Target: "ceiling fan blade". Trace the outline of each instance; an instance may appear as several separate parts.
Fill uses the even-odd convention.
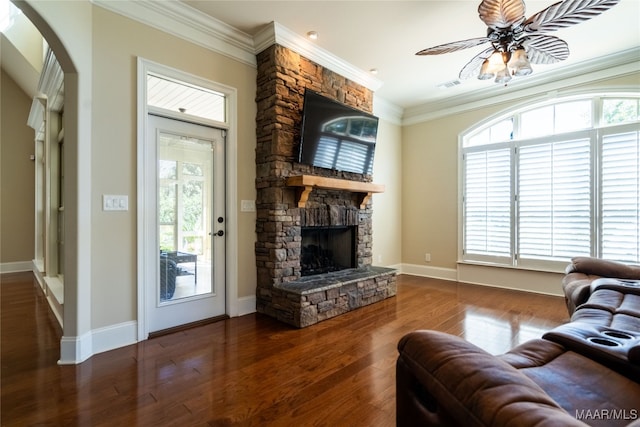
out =
[[[583,22],[592,18],[604,12],[617,4],[621,0],[566,0],[554,4],[530,17],[524,24],[525,31],[532,32],[543,32],[553,31]]]
[[[554,36],[538,34],[534,35],[530,35],[523,44],[529,60],[532,64],[550,64],[562,61],[568,58],[569,54],[569,49],[567,43],[561,39]]]
[[[493,47],[491,47],[486,49],[477,55],[468,62],[461,70],[459,74],[459,79],[464,80],[468,79],[472,77],[477,77],[478,74],[484,60],[488,58],[494,51]]]
[[[524,21],[525,5],[523,0],[483,0],[478,7],[478,12],[481,20],[489,27],[495,29],[504,29],[509,28]]]
[[[417,55],[435,55],[453,52],[477,46],[486,43],[490,41],[490,39],[486,37],[479,37],[481,38],[476,38],[458,41],[444,44],[421,50],[415,54]]]

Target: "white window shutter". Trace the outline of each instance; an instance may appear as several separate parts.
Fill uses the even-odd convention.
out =
[[[602,193],[601,222],[601,257],[625,262],[640,263],[640,132],[628,132],[604,136],[602,143],[602,157],[601,180]]]
[[[591,246],[591,174],[590,142],[588,138],[574,140],[554,142],[521,147],[519,151],[518,227],[518,259],[529,259],[548,260],[590,254]]]
[[[464,207],[465,211],[464,250],[465,254],[476,254],[491,257],[510,257],[511,246],[511,151],[508,147],[496,150],[467,153],[465,157],[465,196]]]

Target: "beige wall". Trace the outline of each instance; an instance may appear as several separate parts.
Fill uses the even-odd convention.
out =
[[[402,218],[401,214],[402,198],[402,153],[401,126],[380,118],[373,171],[373,182],[385,185],[385,193],[373,194],[373,214],[372,218],[373,236],[373,264],[379,266],[393,266],[402,263],[402,252],[400,231]]]
[[[255,199],[255,68],[107,11],[88,2],[35,2],[30,2],[54,24],[53,28],[63,39],[69,55],[59,57],[65,71],[66,109],[65,141],[70,141],[67,162],[80,172],[70,175],[66,181],[76,192],[67,194],[71,202],[67,217],[75,225],[68,235],[69,259],[78,260],[64,275],[73,288],[65,290],[65,334],[72,338],[85,335],[88,331],[135,320],[137,315],[136,227],[137,201],[136,174],[136,60],[138,56],[236,88],[238,92],[237,200]],[[379,265],[414,264],[455,269],[457,257],[457,193],[458,189],[457,148],[459,133],[484,118],[513,105],[507,103],[403,127],[382,120],[373,181],[387,185],[386,193],[374,195],[374,263]],[[17,218],[15,208],[26,192],[7,187],[5,178],[13,167],[12,182],[17,174],[24,173],[24,187],[33,192],[33,165],[28,159],[32,145],[23,153],[11,153],[17,161],[8,165],[5,147],[9,128],[5,123],[14,123],[12,112],[20,95],[13,94],[2,75],[2,153],[1,244],[0,262],[31,260],[33,256],[33,195],[28,198],[31,205],[21,217],[32,231],[16,233],[29,248],[28,254],[7,258],[6,254],[18,250],[6,226],[8,218]],[[255,213],[238,213],[238,297],[253,297],[255,289]],[[130,211],[105,213],[101,208],[101,194],[128,194]],[[638,88],[639,79],[637,74],[631,77],[598,83],[603,87],[622,85]],[[30,99],[25,99],[26,109],[16,123],[26,121]],[[48,41],[64,53],[61,43],[49,35]],[[431,253],[432,263],[425,264],[423,255]],[[34,132],[27,128],[30,142]],[[10,241],[11,251],[5,248]]]
[[[34,198],[34,162],[29,159],[34,152],[34,143],[35,131],[26,125],[31,105],[31,100],[3,70],[1,74],[0,91],[1,102],[0,109],[0,170],[0,263],[25,262],[31,262],[34,258],[34,213],[35,209]]]
[[[407,264],[452,269],[457,269],[458,247],[458,139],[460,134],[477,123],[494,115],[523,104],[523,100],[516,102],[503,103],[403,127],[402,142],[402,263]],[[578,93],[591,87],[606,90],[618,88],[639,88],[640,73],[630,76],[598,82],[597,84],[573,87],[565,93]],[[425,262],[425,253],[431,253],[431,262]],[[557,94],[562,97],[562,90]]]
[[[137,213],[136,198],[137,143],[136,100],[137,58],[139,57],[187,72],[212,81],[236,88],[238,95],[238,170],[232,172],[237,174],[237,199],[255,199],[255,116],[256,72],[254,68],[98,7],[93,7],[93,74],[92,177],[92,329],[133,320],[137,318],[136,217]],[[255,269],[254,246],[255,215],[251,213],[239,213],[238,272],[238,297],[255,295]],[[102,194],[125,194],[129,196],[129,210],[125,212],[102,212]]]

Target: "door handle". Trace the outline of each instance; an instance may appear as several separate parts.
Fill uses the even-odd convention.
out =
[[[224,236],[224,232],[223,230],[219,230],[214,234],[217,236]]]

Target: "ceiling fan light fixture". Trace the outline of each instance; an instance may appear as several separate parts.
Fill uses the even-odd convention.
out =
[[[494,78],[495,74],[496,73],[490,72],[490,63],[488,59],[485,59],[481,67],[478,77],[479,80],[486,80]]]
[[[479,74],[478,79],[482,80],[486,80],[494,78],[498,72],[504,68],[505,66],[503,54],[497,50],[495,50],[490,57],[484,60]]]
[[[511,80],[512,76],[526,76],[533,72],[527,53],[523,47],[523,43],[527,43],[527,49],[537,63],[549,64],[565,60],[569,55],[568,45],[564,40],[543,33],[574,25],[593,18],[619,3],[622,0],[560,0],[528,18],[524,16],[525,8],[524,0],[482,0],[478,8],[479,17],[487,26],[487,35],[443,44],[420,50],[415,55],[436,55],[458,51],[488,43],[492,46],[475,55],[462,69],[459,74],[461,79],[466,79],[477,73],[480,80],[488,80],[495,77],[496,83],[505,83]]]
[[[526,52],[524,48],[518,48],[512,53],[511,58],[508,63],[509,70],[510,68],[514,76],[525,76],[531,74],[533,70],[527,56]]]
[[[496,73],[495,83],[501,84],[505,84],[509,82],[512,79],[509,68],[505,65],[503,68]]]

